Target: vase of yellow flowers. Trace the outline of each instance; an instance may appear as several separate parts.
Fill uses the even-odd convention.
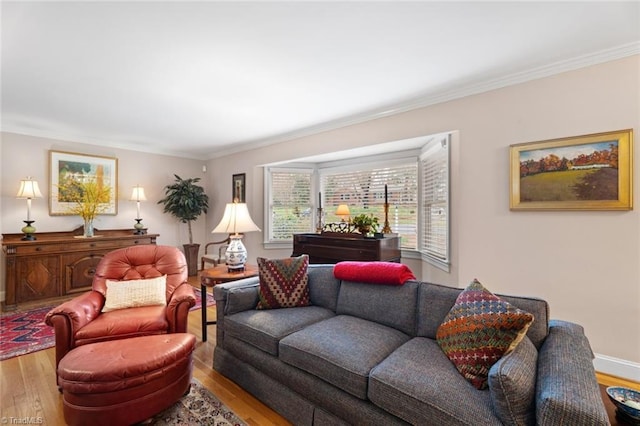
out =
[[[75,180],[69,180],[60,186],[60,193],[64,195],[64,200],[70,203],[68,211],[73,214],[79,215],[84,221],[83,237],[94,237],[94,232],[93,221],[97,215],[103,213],[109,209],[111,201],[111,188],[108,186],[94,180],[79,181]]]

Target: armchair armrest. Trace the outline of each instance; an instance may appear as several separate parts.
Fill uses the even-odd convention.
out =
[[[65,302],[49,311],[45,318],[45,323],[50,326],[54,327],[56,343],[56,367],[59,362],[69,351],[75,347],[75,343],[74,336],[77,331],[93,320],[99,315],[104,303],[104,296],[100,293],[96,291],[89,291],[69,301]]]
[[[570,322],[553,320],[549,322],[549,333],[539,350],[538,361],[536,393],[536,416],[538,425],[610,425],[597,381],[593,364],[593,352],[581,326]]]
[[[194,290],[192,286],[185,282],[176,288],[172,294],[167,306],[166,314],[169,325],[169,333],[186,333],[188,322],[188,315],[190,308],[195,305],[196,301]]]

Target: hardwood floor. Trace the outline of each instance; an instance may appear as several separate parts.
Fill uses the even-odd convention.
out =
[[[55,382],[55,349],[51,348],[0,362],[0,420],[5,420],[9,424],[18,424],[22,419],[33,418],[32,424],[57,425],[65,424],[62,412],[62,399]],[[213,351],[215,344],[215,325],[208,326],[208,342],[202,343],[201,314],[200,310],[190,312],[188,330],[198,337],[194,354],[194,366],[193,375],[225,404],[249,425],[290,425],[290,423],[235,384],[212,369]],[[604,387],[614,385],[631,387],[640,390],[640,383],[632,382],[598,373],[598,380],[604,393]],[[603,397],[612,421],[612,425],[617,425],[611,404],[603,393]],[[209,307],[207,312],[208,318],[215,318],[215,307]],[[189,281],[199,289],[198,277],[192,277]]]
[[[56,425],[65,425],[62,409],[62,397],[56,386],[55,367],[55,349],[51,348],[6,360],[0,362],[0,421],[4,424],[19,424],[24,419],[33,418],[31,424]],[[212,369],[215,341],[215,325],[208,326],[208,342],[202,343],[201,310],[189,312],[188,331],[198,337],[194,354],[194,363],[193,376],[198,380],[243,420],[250,425],[291,425],[288,421],[266,406],[232,382]],[[209,307],[207,312],[208,318],[215,318],[215,307]],[[199,289],[198,277],[191,277],[190,282]]]

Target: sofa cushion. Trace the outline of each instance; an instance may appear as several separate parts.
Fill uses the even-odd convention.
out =
[[[136,307],[166,305],[166,275],[162,275],[154,278],[141,279],[121,281],[106,279],[106,288],[105,303],[101,312],[109,312],[115,310]]]
[[[301,256],[282,259],[277,259],[271,260],[259,257],[257,259],[259,270],[259,300],[256,309],[268,309],[307,306],[309,305],[309,294],[307,270],[309,262],[309,255],[301,255]]]
[[[253,310],[236,313],[225,317],[225,332],[229,335],[256,347],[275,356],[278,356],[278,344],[280,339],[313,323],[332,317],[336,314],[329,309],[313,306],[284,309],[262,310]]]
[[[340,315],[349,315],[373,321],[399,330],[410,336],[415,336],[417,320],[417,296],[419,283],[415,281],[408,281],[402,286],[375,286],[373,289],[371,284],[343,281],[341,285],[336,313]]]
[[[438,329],[436,336],[438,344],[464,377],[472,383],[478,389],[486,388],[489,368],[505,354],[510,352],[520,341],[525,336],[527,329],[533,320],[533,315],[521,310],[502,300],[483,287],[479,281],[475,280],[458,296],[455,304]]]
[[[440,325],[453,306],[458,296],[464,289],[429,283],[421,283],[418,296],[418,324],[417,335],[435,339],[437,330]],[[539,350],[549,331],[549,306],[546,301],[538,298],[511,296],[496,294],[500,298],[521,309],[532,314],[536,318],[527,331],[527,335]]]
[[[312,305],[321,306],[330,309],[335,312],[336,310],[341,281],[334,277],[332,268],[326,265],[309,265],[308,270],[308,280],[310,300]]]
[[[491,399],[497,414],[505,425],[535,425],[535,404],[536,374],[538,351],[528,337],[525,337],[512,352],[504,356],[492,366],[489,372],[488,381]]]
[[[422,425],[501,425],[500,421],[492,410],[489,390],[477,390],[461,376],[455,367],[444,354],[435,340],[417,336],[401,346],[371,371],[368,397],[375,404],[411,424]]]
[[[369,374],[371,369],[409,339],[407,335],[395,329],[370,321],[344,315],[341,315],[316,323],[289,335],[280,341],[279,356],[282,361],[316,376],[361,399],[366,399]]]
[[[334,276],[340,280],[387,285],[402,285],[409,280],[415,280],[416,278],[410,269],[405,265],[400,263],[376,261],[372,262],[354,261],[343,261],[338,263],[334,267]]]

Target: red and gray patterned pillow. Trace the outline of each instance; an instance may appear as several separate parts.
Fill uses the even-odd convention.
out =
[[[489,370],[502,356],[512,351],[523,338],[534,319],[532,314],[519,309],[491,293],[479,281],[475,280],[463,291],[459,294],[454,305],[438,329],[436,335],[437,342],[462,375],[477,389],[483,389],[487,387],[487,381]]]
[[[307,272],[309,261],[308,255],[300,255],[302,256],[288,258],[271,260],[263,258],[257,258],[259,270],[259,301],[255,309],[270,309],[303,306],[307,306],[310,304]]]

